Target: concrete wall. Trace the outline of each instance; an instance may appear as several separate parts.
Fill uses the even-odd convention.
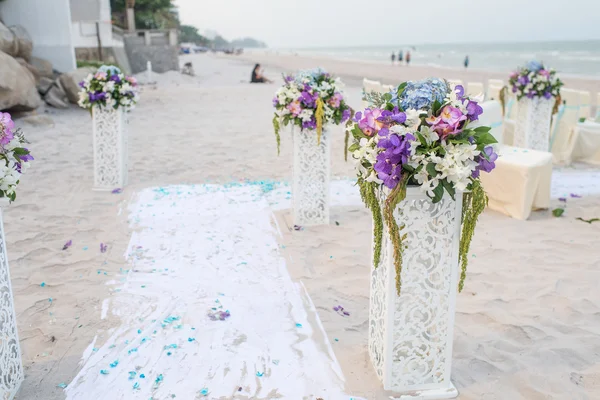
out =
[[[29,33],[33,42],[33,55],[50,61],[55,69],[62,72],[70,71],[76,68],[75,54],[72,42],[70,4],[69,0],[4,0],[0,5],[0,17],[6,25],[22,25]]]
[[[172,70],[179,71],[179,49],[175,32],[163,31],[159,32],[139,31],[135,34],[127,34],[124,39],[125,41],[125,46],[132,72],[135,74],[146,71],[148,61],[152,62],[152,68],[154,72],[163,73]]]

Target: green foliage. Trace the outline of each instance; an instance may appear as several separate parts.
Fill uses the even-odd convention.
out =
[[[136,0],[135,5],[135,20],[137,29],[161,29],[176,28],[180,25],[176,14],[172,11],[176,9],[175,0]],[[126,8],[125,0],[111,0],[111,8],[113,13],[124,16]]]
[[[553,209],[552,212],[553,216],[559,218],[557,217],[561,217],[564,214],[565,210],[564,208],[555,208],[557,209]]]
[[[179,39],[180,43],[194,43],[197,45],[202,45],[206,46],[209,42],[207,38],[201,35],[196,27],[189,25],[181,25],[179,32]]]
[[[82,61],[77,61],[77,68],[90,67],[95,68],[99,68],[104,65],[111,65],[116,67],[123,71],[123,70],[120,65],[119,65],[115,63],[110,63],[108,64],[102,61],[94,60],[80,60]]]
[[[483,212],[488,202],[488,198],[479,181],[475,180],[472,185],[471,191],[463,194],[462,229],[459,247],[459,260],[461,267],[461,274],[459,282],[459,293],[463,290],[468,262],[468,253],[479,215]]]
[[[391,192],[385,202],[384,218],[387,225],[393,249],[396,275],[396,284],[397,294],[400,295],[402,282],[401,282],[403,243],[404,236],[399,233],[403,227],[399,227],[394,217],[394,213],[399,203],[405,199],[408,180],[408,174],[404,174],[401,181],[399,183]]]
[[[379,201],[376,195],[376,184],[372,182],[367,182],[360,178],[358,182],[361,197],[366,207],[372,211],[373,223],[373,236],[374,240],[373,247],[373,264],[376,269],[380,264],[383,235],[383,223],[381,209]]]
[[[278,157],[280,154],[280,124],[278,119],[277,116],[275,116],[272,121],[276,138],[277,145],[277,149]]]

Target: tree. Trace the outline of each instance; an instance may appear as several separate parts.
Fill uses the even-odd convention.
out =
[[[205,37],[200,34],[199,33],[197,28],[193,26],[187,25],[181,25],[179,33],[179,37],[180,43],[194,43],[197,45],[207,46],[209,44],[209,40]]]
[[[162,29],[177,28],[179,25],[177,14],[173,12],[177,8],[172,0],[136,0],[134,9],[135,11],[136,27],[139,29]],[[111,0],[111,9],[116,21],[124,21],[124,16],[126,8],[126,0]]]

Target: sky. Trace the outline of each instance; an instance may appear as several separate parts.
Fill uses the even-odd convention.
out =
[[[183,23],[196,26],[202,34],[208,30],[216,31],[228,40],[244,37],[251,37],[266,42],[270,48],[338,47],[404,45],[435,43],[452,43],[600,39],[600,0],[358,0],[175,0]]]

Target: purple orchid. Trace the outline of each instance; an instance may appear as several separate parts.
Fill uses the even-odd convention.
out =
[[[484,148],[483,153],[476,157],[475,161],[479,163],[476,168],[472,173],[472,178],[478,178],[480,175],[480,170],[488,173],[492,171],[496,167],[495,162],[498,158],[498,154],[494,152],[493,146],[488,146]]]
[[[518,78],[518,83],[522,86],[524,86],[528,84],[529,82],[529,78],[525,75],[523,75]]]
[[[345,109],[342,113],[342,118],[341,122],[343,123],[350,119],[351,113],[350,109]]]
[[[543,95],[545,99],[549,99],[548,100],[552,98],[552,93],[549,91],[544,92],[544,95]]]
[[[316,120],[313,116],[310,121],[303,121],[302,124],[302,129],[307,129],[312,130],[316,129]]]
[[[477,102],[473,101],[470,100],[467,105],[467,114],[468,118],[470,121],[474,121],[478,120],[479,115],[483,114],[483,109]]]

